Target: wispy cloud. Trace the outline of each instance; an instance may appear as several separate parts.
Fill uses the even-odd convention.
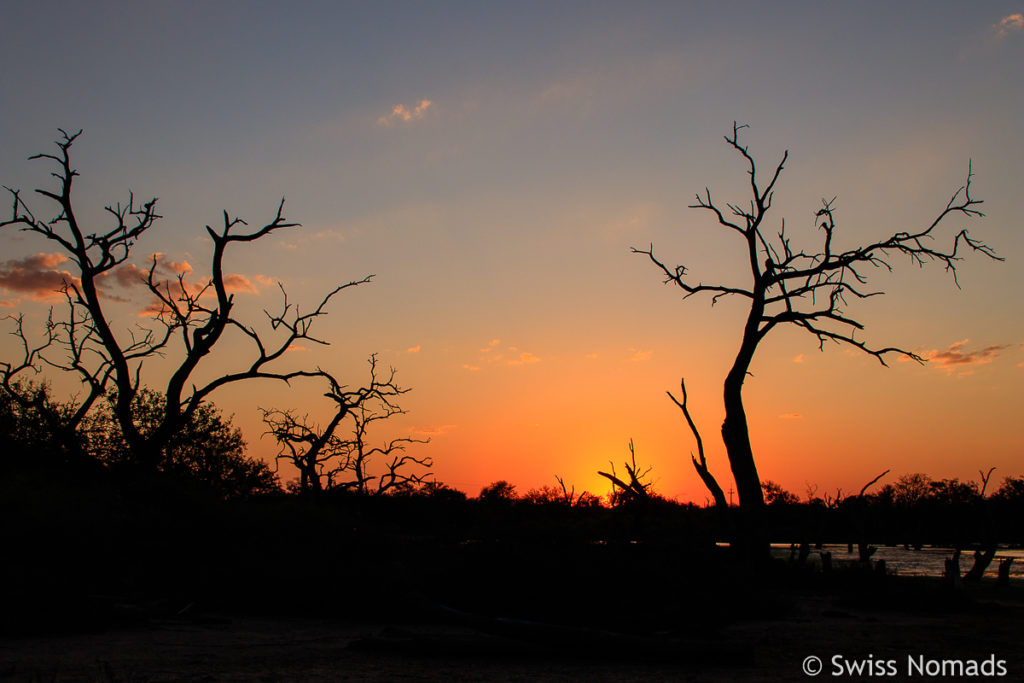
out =
[[[257,293],[258,289],[248,277],[237,273],[232,273],[224,276],[224,285],[226,290],[230,292],[238,292]]]
[[[414,354],[415,353],[419,353],[421,350],[421,345],[416,345],[406,349],[406,353]]]
[[[68,271],[58,270],[57,267],[69,259],[58,253],[40,253],[20,259],[12,259],[0,263],[0,286],[8,290],[26,294],[37,300],[53,298],[65,282],[73,282],[74,278]]]
[[[411,430],[414,434],[428,437],[439,436],[444,434],[451,430],[455,429],[458,425],[448,424],[447,425],[431,426],[415,427]]]
[[[799,364],[803,363],[805,358],[803,354],[799,354],[793,358],[793,362]]]
[[[131,288],[139,286],[143,286],[147,283],[149,272],[148,268],[144,269],[132,263],[127,263],[101,276],[106,285],[111,282],[123,288]],[[150,264],[155,260],[154,279],[157,283],[163,278],[175,279],[179,276],[184,276],[193,271],[191,264],[186,261],[170,261],[165,259],[164,254],[157,252],[150,257]]]
[[[508,360],[508,365],[515,366],[540,362],[541,359],[533,354],[528,352],[521,352],[517,358]]]
[[[992,27],[994,37],[997,41],[1001,41],[1014,34],[1020,33],[1024,28],[1024,14],[1020,13],[1013,13],[1002,18],[995,24]]]
[[[344,241],[349,237],[342,230],[333,228],[321,230],[312,235],[312,239],[323,240],[330,240],[340,242]]]
[[[959,367],[991,363],[1004,350],[1010,345],[991,345],[983,348],[972,350],[967,350],[966,345],[970,339],[965,339],[950,345],[946,350],[934,349],[923,354],[924,358],[936,366],[949,372]]]
[[[407,124],[424,118],[427,112],[434,103],[428,99],[422,99],[419,103],[415,105],[410,109],[403,104],[394,105],[388,115],[382,115],[377,120],[377,124],[385,126],[389,126],[397,124]]]
[[[629,351],[633,354],[630,358],[630,362],[642,362],[650,360],[653,356],[653,350],[643,350],[632,348]]]
[[[466,363],[462,366],[465,370],[478,371],[483,365],[492,366],[522,366],[541,362],[541,358],[531,352],[522,350],[517,346],[508,346],[503,349],[499,347],[502,340],[495,338],[489,341],[486,346],[479,349],[479,356],[475,365]]]
[[[167,264],[168,268],[172,271],[179,274],[186,274],[191,272],[194,268],[186,261],[181,261],[177,262],[173,261],[168,261]]]
[[[144,270],[133,264],[125,264],[112,271],[109,276],[119,287],[128,288],[144,285],[147,281],[148,271]]]
[[[468,371],[475,372],[480,370],[481,368],[478,366],[476,366],[468,364],[464,364],[463,363],[462,368]]]

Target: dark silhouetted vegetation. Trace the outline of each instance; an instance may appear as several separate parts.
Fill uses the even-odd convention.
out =
[[[239,432],[212,406],[198,411],[179,442],[171,441],[161,470],[134,467],[108,410],[99,410],[83,427],[83,448],[66,451],[62,440],[52,438],[42,417],[0,392],[0,512],[6,521],[0,532],[6,558],[0,573],[6,592],[3,629],[9,632],[75,630],[136,623],[172,615],[195,604],[206,610],[335,615],[357,618],[425,618],[439,604],[469,613],[587,624],[641,632],[679,626],[678,614],[705,609],[707,624],[780,609],[771,594],[758,593],[764,581],[784,580],[773,570],[757,579],[750,564],[732,561],[730,550],[715,544],[729,537],[739,509],[682,504],[663,498],[648,484],[644,503],[620,495],[604,501],[563,483],[521,493],[508,481],[495,481],[473,497],[433,480],[378,495],[335,486],[314,497],[282,490],[265,464],[247,458]],[[1004,543],[1024,543],[1024,477],[1009,477],[986,496],[974,482],[933,479],[914,473],[862,496],[799,499],[781,486],[766,481],[766,523],[773,540],[808,545],[819,543],[933,544],[981,550],[990,537]],[[641,577],[658,601],[600,600],[610,586],[628,576]],[[139,392],[134,420],[145,425],[146,413],[160,411],[160,394]],[[340,581],[359,590],[330,589]],[[703,586],[698,596],[687,585]]]

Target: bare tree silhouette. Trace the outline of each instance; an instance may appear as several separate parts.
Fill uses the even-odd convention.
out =
[[[370,355],[370,383],[353,391],[334,384],[331,391],[324,395],[336,404],[329,423],[322,427],[311,421],[308,416],[297,417],[293,410],[263,409],[263,420],[268,429],[265,433],[275,438],[282,449],[277,458],[291,463],[300,471],[299,487],[302,492],[318,492],[328,489],[350,489],[362,494],[377,494],[422,483],[427,475],[416,467],[430,469],[433,460],[428,456],[415,456],[406,452],[407,445],[428,443],[430,439],[399,438],[371,448],[367,439],[367,430],[372,423],[406,413],[396,404],[396,399],[411,390],[399,387],[394,380],[395,371],[392,367],[386,379],[378,377],[376,355]],[[348,437],[340,436],[337,429],[350,417],[352,424]],[[370,466],[372,460],[383,460],[383,470],[378,474],[371,473]]]
[[[66,455],[74,457],[84,455],[78,433],[78,428],[103,392],[113,367],[106,363],[87,364],[83,361],[88,341],[88,332],[84,335],[80,334],[82,327],[65,285],[62,291],[68,300],[70,313],[65,321],[56,320],[51,309],[46,322],[43,340],[37,343],[30,341],[25,330],[23,314],[3,316],[3,320],[14,322],[14,330],[10,333],[17,338],[22,351],[20,359],[0,361],[0,390],[24,413],[34,414],[49,430],[51,441]],[[65,401],[54,399],[49,382],[35,380],[45,366],[78,373],[88,389],[84,394]],[[47,352],[54,346],[64,346],[67,358],[54,358]]]
[[[680,408],[695,439],[698,450],[698,456],[691,455],[691,459],[695,468],[714,500],[716,507],[723,510],[727,508],[728,504],[723,491],[708,467],[703,447],[703,441],[687,407],[687,394],[685,386],[685,381],[681,378],[680,385],[682,401],[678,400],[671,392],[666,392],[672,401]]]
[[[748,126],[735,124],[724,140],[746,161],[751,197],[748,204],[727,203],[723,211],[706,188],[691,207],[712,212],[719,225],[740,238],[743,260],[749,264],[750,281],[740,284],[708,284],[692,278],[684,265],[668,266],[654,254],[653,244],[646,249],[633,248],[632,252],[646,256],[665,276],[665,283],[679,287],[686,298],[700,294],[710,295],[712,304],[727,296],[747,299],[751,305],[741,332],[739,349],[724,382],[725,417],[722,434],[750,538],[756,537],[764,501],[749,435],[741,390],[760,342],[773,330],[789,323],[814,335],[822,348],[827,340],[851,346],[875,357],[884,365],[887,354],[898,354],[923,363],[922,357],[900,347],[872,347],[855,336],[865,326],[842,310],[849,299],[865,299],[883,292],[866,290],[866,267],[891,268],[891,255],[905,255],[914,265],[940,264],[956,278],[956,266],[964,250],[978,252],[990,258],[1002,261],[989,246],[969,236],[965,228],[956,232],[947,251],[931,245],[952,216],[981,217],[980,202],[971,196],[972,171],[969,166],[966,183],[956,190],[937,217],[918,229],[898,232],[877,241],[846,249],[836,248],[835,200],[824,200],[814,217],[822,234],[821,244],[810,252],[793,246],[786,234],[784,220],[776,238],[769,234],[764,222],[771,206],[777,181],[788,158],[788,150],[762,188],[754,158],[739,140],[740,131]],[[754,545],[766,550],[766,542],[759,538]]]
[[[611,472],[598,471],[599,475],[608,479],[612,484],[612,490],[610,502],[613,507],[619,505],[627,503],[644,503],[650,499],[653,482],[644,481],[652,470],[651,466],[643,470],[636,464],[634,443],[631,438],[629,442],[630,461],[623,464],[629,478],[628,482],[618,477],[613,462],[610,462]]]
[[[17,189],[4,186],[12,198],[10,219],[0,221],[0,227],[14,226],[55,243],[72,261],[75,273],[62,287],[68,308],[67,318],[57,320],[51,315],[45,342],[33,348],[25,338],[20,317],[16,332],[24,342],[25,358],[19,363],[6,364],[3,376],[5,389],[14,388],[13,377],[42,363],[78,374],[89,390],[73,415],[79,421],[99,396],[111,389],[115,392],[114,413],[134,460],[151,470],[157,467],[169,442],[192,418],[212,392],[231,383],[268,378],[287,383],[296,378],[318,378],[338,387],[338,382],[322,368],[282,369],[280,361],[290,346],[301,340],[319,344],[328,343],[312,335],[312,327],[336,293],[370,281],[373,275],[335,287],[310,312],[302,312],[284,294],[280,311],[266,313],[271,331],[261,332],[234,316],[234,296],[228,293],[223,263],[228,246],[257,241],[275,232],[300,225],[284,219],[282,199],[272,220],[261,228],[240,232],[246,221],[223,212],[223,225],[218,229],[205,226],[213,245],[209,281],[193,285],[179,274],[176,281],[160,280],[157,275],[158,257],[153,257],[144,284],[157,301],[158,311],[152,327],[115,332],[100,286],[102,278],[127,262],[134,244],[162,218],[156,211],[157,198],[139,204],[131,192],[126,203],[105,207],[113,226],[93,233],[79,222],[72,202],[72,184],[79,173],[71,165],[70,150],[82,131],[70,134],[61,129],[56,153],[30,156],[56,164],[57,190],[39,189],[35,192],[57,205],[56,216],[48,221],[37,217]],[[180,357],[160,392],[164,402],[164,413],[154,429],[142,431],[133,416],[132,404],[142,388],[142,369],[147,360],[174,352]],[[234,354],[239,364],[198,382],[198,370],[214,348],[231,333],[249,345],[249,353]],[[57,361],[50,352],[61,347],[66,359]]]

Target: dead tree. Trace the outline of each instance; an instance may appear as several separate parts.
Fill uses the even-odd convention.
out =
[[[369,447],[367,440],[367,428],[374,422],[406,413],[396,406],[387,403],[375,408],[372,404],[361,404],[353,414],[354,425],[349,444],[349,469],[352,477],[347,481],[340,482],[339,486],[352,489],[361,494],[381,494],[417,486],[425,481],[427,474],[417,468],[429,469],[433,464],[430,456],[415,456],[406,451],[407,446],[414,444],[426,444],[430,440],[404,437],[387,441],[381,446]],[[379,474],[372,474],[371,462],[375,460],[383,460],[383,471]]]
[[[568,487],[561,476],[555,475],[556,480],[561,490],[559,501],[568,507],[584,507],[593,505],[599,500],[584,489],[580,494],[575,494],[575,486]]]
[[[291,410],[263,410],[263,419],[268,428],[266,434],[273,436],[282,448],[276,460],[289,462],[300,471],[299,487],[302,492],[319,492],[325,489],[350,489],[362,494],[377,494],[424,482],[426,475],[416,470],[415,466],[432,467],[432,458],[409,455],[405,450],[409,444],[426,444],[429,440],[398,438],[377,447],[370,447],[367,440],[367,429],[372,423],[405,413],[395,402],[398,397],[411,391],[397,386],[393,367],[386,378],[378,376],[376,355],[370,355],[370,380],[367,386],[352,390],[334,383],[330,391],[324,395],[335,403],[332,416],[324,428],[311,422],[307,415],[299,419]],[[370,461],[384,458],[383,471],[379,474],[370,473]],[[338,430],[350,418],[351,422],[350,435],[342,436]]]
[[[181,275],[176,283],[161,280],[156,276],[158,262],[154,256],[145,284],[161,308],[151,329],[115,332],[100,287],[102,278],[127,261],[134,244],[162,218],[156,211],[157,198],[139,204],[130,192],[127,202],[105,207],[113,226],[93,232],[78,221],[72,199],[72,183],[79,174],[71,165],[70,150],[82,131],[70,134],[60,129],[62,138],[56,142],[58,153],[30,156],[54,163],[58,188],[35,190],[57,206],[55,219],[39,219],[16,189],[5,187],[12,198],[10,219],[0,221],[0,227],[14,226],[54,242],[71,260],[75,269],[73,281],[64,284],[71,317],[54,325],[62,330],[69,361],[60,368],[76,370],[88,386],[91,400],[111,389],[115,392],[114,413],[134,461],[150,469],[156,469],[171,438],[182,429],[212,392],[229,384],[258,379],[271,379],[287,383],[296,378],[316,378],[338,384],[324,369],[280,369],[280,360],[290,346],[301,340],[319,344],[327,344],[311,334],[312,325],[323,314],[329,301],[344,289],[368,282],[373,275],[335,287],[310,312],[302,312],[284,296],[281,311],[266,313],[271,330],[269,334],[237,319],[233,314],[234,300],[226,285],[223,263],[228,246],[254,242],[274,232],[298,226],[283,217],[283,198],[273,219],[260,229],[240,231],[248,223],[225,212],[221,228],[205,227],[213,243],[209,281],[191,286]],[[169,354],[173,349],[180,357],[161,390],[164,400],[164,415],[156,428],[143,434],[133,417],[132,405],[142,386],[143,364],[154,356]],[[219,370],[213,379],[197,383],[198,369],[220,341],[232,333],[250,345],[249,354],[239,353],[237,366]]]
[[[707,464],[704,452],[702,439],[696,426],[687,408],[687,395],[684,378],[680,380],[682,401],[677,400],[670,392],[666,392],[672,401],[681,409],[689,427],[695,438],[698,451],[698,457],[691,456],[694,467],[714,499],[716,507],[724,511],[728,506],[723,491],[710,471]]]
[[[998,548],[997,544],[996,527],[990,502],[985,498],[985,493],[991,477],[996,467],[991,467],[987,472],[979,470],[981,485],[979,492],[978,502],[982,509],[983,518],[981,531],[982,537],[982,547],[974,551],[972,566],[964,576],[964,580],[972,582],[980,582],[985,572],[995,557]]]
[[[984,470],[979,470],[979,473],[981,481],[981,485],[979,493],[980,498],[984,499],[988,484],[996,467],[991,467],[986,474]]]
[[[963,588],[961,576],[960,564],[961,552],[959,548],[955,548],[951,557],[946,559],[944,563],[943,582],[948,588],[956,590]]]
[[[628,503],[646,503],[651,497],[650,489],[653,483],[643,481],[652,472],[650,467],[641,471],[635,461],[635,450],[633,440],[629,440],[630,462],[625,462],[624,466],[629,479],[628,483],[616,475],[614,463],[611,463],[611,472],[598,471],[598,474],[608,479],[612,484],[611,505],[616,506]]]
[[[857,542],[859,561],[866,564],[870,564],[870,558],[878,551],[876,547],[869,545],[867,537],[867,526],[868,502],[865,496],[868,489],[888,474],[891,470],[887,469],[865,484],[856,496],[848,497],[844,502],[852,507],[854,518],[854,528],[857,534]]]
[[[1010,570],[1015,558],[1011,557],[1006,557],[1001,559],[998,567],[997,584],[998,586],[1005,587],[1009,586]]]
[[[814,215],[822,236],[818,246],[808,251],[794,246],[785,231],[784,221],[776,237],[771,235],[765,221],[772,204],[776,184],[788,158],[788,150],[763,185],[753,157],[738,138],[743,126],[735,124],[725,140],[744,160],[749,178],[750,202],[718,204],[707,189],[690,208],[710,211],[721,227],[738,237],[741,245],[738,256],[749,266],[749,280],[739,283],[706,283],[691,276],[685,265],[670,267],[655,255],[653,244],[646,249],[633,248],[632,252],[646,256],[664,275],[666,284],[677,286],[685,297],[707,294],[713,304],[726,297],[740,297],[751,304],[740,334],[739,349],[723,384],[725,412],[722,433],[744,515],[754,536],[765,505],[749,435],[742,390],[759,344],[776,328],[791,324],[815,336],[821,348],[829,341],[851,346],[877,358],[884,365],[888,354],[898,354],[923,363],[919,356],[900,347],[873,347],[855,336],[865,326],[843,310],[849,300],[864,299],[883,293],[866,289],[868,267],[891,269],[892,256],[904,256],[918,266],[936,262],[952,273],[956,285],[956,266],[964,250],[979,252],[987,257],[1001,260],[989,246],[969,236],[965,228],[955,233],[947,250],[933,245],[948,220],[958,215],[965,218],[983,216],[970,192],[973,173],[969,166],[966,183],[956,190],[936,217],[919,228],[897,232],[883,239],[848,248],[838,246],[835,200],[825,200]],[[754,544],[766,549],[766,541],[759,539]]]
[[[311,422],[308,415],[299,418],[292,411],[271,409],[262,411],[262,418],[267,428],[265,435],[273,436],[282,450],[276,458],[279,467],[281,460],[289,462],[299,471],[299,490],[303,492],[319,492],[323,490],[323,477],[332,475],[345,464],[337,462],[347,455],[348,450],[343,440],[333,433],[346,414],[341,412],[336,413],[324,428]]]

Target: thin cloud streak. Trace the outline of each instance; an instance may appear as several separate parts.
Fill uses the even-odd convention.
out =
[[[653,350],[648,350],[630,349],[633,354],[630,358],[630,362],[642,362],[650,360],[653,356]]]
[[[533,354],[528,352],[521,352],[518,358],[508,361],[508,365],[516,366],[540,362],[541,359]]]
[[[951,372],[955,368],[962,366],[980,365],[991,363],[1004,350],[1010,345],[991,345],[977,350],[966,350],[966,345],[970,339],[965,339],[950,345],[946,350],[933,349],[922,356],[937,367]]]
[[[457,427],[457,425],[451,424],[444,424],[446,425],[415,427],[411,429],[412,433],[422,436],[433,437],[443,435]]]

